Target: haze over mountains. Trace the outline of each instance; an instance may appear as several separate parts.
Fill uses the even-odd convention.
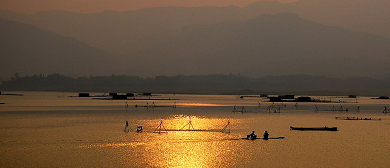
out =
[[[291,74],[299,74],[322,75],[342,77],[358,75],[367,76],[378,74],[384,75],[390,72],[390,56],[390,40],[364,33],[357,33],[335,27],[327,26],[304,20],[295,15],[289,14],[278,14],[276,15],[263,15],[251,20],[243,22],[233,22],[214,25],[196,26],[188,27],[180,31],[155,37],[141,50],[134,53],[140,54],[150,65],[166,67],[158,71],[167,74],[172,74],[178,71],[188,74],[198,73],[206,75],[210,72],[221,73],[239,73],[251,76],[264,76],[271,73],[280,75]]]
[[[12,21],[0,19],[0,33],[1,37],[0,42],[0,58],[1,62],[0,71],[2,76],[8,76],[15,73],[26,74],[40,74],[59,73],[73,76],[75,75],[106,74],[114,73],[109,69],[104,69],[113,66],[113,62],[108,58],[113,57],[103,51],[84,44],[73,38],[65,37],[46,31],[44,31],[30,25],[23,24]]]
[[[95,64],[104,69],[122,74],[146,76],[188,74],[239,73],[243,75],[254,76],[297,74],[323,75],[340,77],[355,76],[388,75],[390,71],[390,43],[389,39],[390,35],[390,1],[384,0],[378,0],[374,2],[369,0],[302,0],[297,2],[284,4],[273,2],[260,2],[243,8],[233,7],[210,7],[188,8],[170,7],[146,9],[137,11],[121,12],[110,11],[92,14],[80,14],[56,11],[41,12],[33,15],[20,14],[4,11],[0,13],[1,18],[29,24],[63,36],[74,37],[95,53],[82,54],[88,59],[97,55],[104,55],[110,58],[114,65],[106,64]],[[91,69],[90,74],[98,75],[102,73]],[[20,72],[36,72],[40,69],[18,71]],[[73,64],[68,65],[62,69],[69,69]],[[34,36],[36,41],[40,41],[39,36]],[[20,42],[25,37],[18,37]],[[2,69],[2,76],[7,75]],[[62,52],[58,49],[52,52]]]

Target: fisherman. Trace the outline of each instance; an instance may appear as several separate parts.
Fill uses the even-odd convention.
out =
[[[144,131],[143,130],[142,126],[137,126],[137,133]]]
[[[266,140],[268,140],[269,135],[267,131],[265,131],[263,135],[263,139]]]
[[[247,134],[247,139],[253,140],[256,139],[257,135],[255,135],[255,131],[252,131],[252,133],[248,135]]]

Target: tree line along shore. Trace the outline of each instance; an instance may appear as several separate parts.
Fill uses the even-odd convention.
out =
[[[373,78],[367,77],[335,78],[323,76],[299,75],[269,76],[255,78],[232,74],[198,75],[188,75],[145,77],[121,75],[78,77],[71,77],[59,74],[21,76],[17,73],[11,78],[0,83],[0,90],[5,91],[58,91],[81,92],[142,92],[165,93],[212,94],[280,94],[315,95],[346,95],[375,96],[385,96],[390,95],[390,89],[388,85],[390,82],[390,78]]]

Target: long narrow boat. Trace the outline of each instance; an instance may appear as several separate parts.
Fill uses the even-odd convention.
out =
[[[338,131],[337,127],[325,127],[327,126],[323,127],[296,127],[290,126],[290,130],[294,130],[307,131]]]
[[[248,140],[253,140],[260,139],[267,140],[263,138],[259,138],[255,137],[257,138],[243,138],[241,139]],[[268,138],[268,140],[271,139],[283,139],[286,137],[270,137],[272,138]]]
[[[335,117],[335,119],[340,120],[376,120],[380,121],[382,119],[380,118],[366,118],[352,117]]]

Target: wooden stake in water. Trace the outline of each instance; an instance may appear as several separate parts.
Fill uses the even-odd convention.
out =
[[[221,131],[223,133],[230,133],[230,120],[228,120],[228,124],[226,125],[225,126]],[[228,132],[226,132],[226,130],[228,127]]]
[[[192,124],[191,119],[190,117],[190,121],[180,129],[178,130],[183,130],[183,127],[184,129],[187,125],[188,127],[187,131],[188,130],[191,130],[191,126],[193,131],[194,130],[195,130]]]
[[[158,133],[167,132],[166,128],[163,126],[163,122],[161,119],[159,126],[157,126],[155,130],[154,129],[153,133]]]
[[[124,132],[128,132],[132,129],[129,127],[129,124],[127,120],[126,122],[126,126],[125,124]]]

